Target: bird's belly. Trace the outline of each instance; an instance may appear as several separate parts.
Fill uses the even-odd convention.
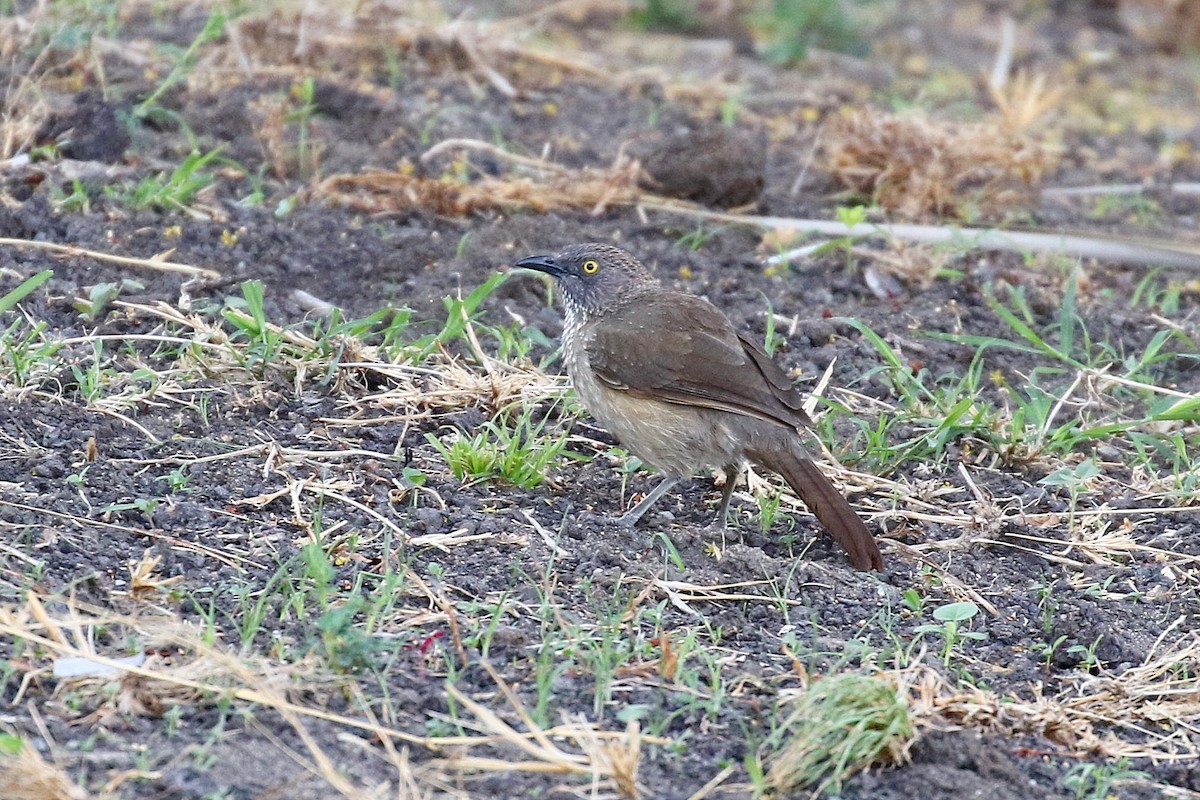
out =
[[[663,474],[678,477],[689,477],[704,469],[740,463],[743,459],[741,447],[722,420],[725,412],[686,406],[633,396],[606,386],[597,381],[589,369],[571,371],[577,396],[600,425],[618,439],[625,448],[644,462]]]

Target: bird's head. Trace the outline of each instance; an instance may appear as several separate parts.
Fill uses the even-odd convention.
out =
[[[569,309],[586,317],[600,314],[617,306],[625,299],[644,289],[658,286],[658,281],[634,256],[612,245],[591,243],[571,246],[554,255],[531,256],[516,262],[516,266],[528,268],[546,273],[553,277],[563,293],[564,300]]]

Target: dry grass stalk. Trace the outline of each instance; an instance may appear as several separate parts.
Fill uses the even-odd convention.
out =
[[[287,124],[285,119],[289,109],[289,101],[280,95],[264,95],[247,104],[247,110],[255,135],[265,152],[273,174],[277,179],[286,180],[295,167],[294,148],[289,148],[287,141]]]
[[[489,673],[526,732],[520,732],[493,711],[467,696],[451,683],[447,683],[446,688],[451,697],[476,718],[475,728],[487,734],[464,742],[468,753],[447,759],[441,765],[458,772],[495,772],[514,771],[592,776],[594,796],[603,782],[609,784],[625,798],[638,798],[642,796],[637,780],[642,738],[636,723],[631,723],[623,735],[616,738],[598,730],[582,716],[548,731],[538,726],[521,700],[490,664],[485,661],[481,664]],[[492,746],[505,743],[533,760],[516,761],[497,757],[469,755],[470,746]],[[573,739],[579,747],[579,753],[564,750],[552,741],[552,737]]]
[[[641,753],[641,740],[638,722],[634,719],[628,722],[625,736],[619,739],[608,741],[601,740],[583,715],[578,715],[575,721],[579,731],[577,741],[581,749],[590,759],[595,768],[593,772],[593,794],[599,789],[599,777],[607,774],[622,797],[634,799],[644,796],[637,780]]]
[[[360,398],[357,402],[370,408],[401,408],[418,418],[428,416],[430,412],[444,411],[476,405],[495,411],[522,401],[534,401],[563,396],[566,387],[565,378],[547,375],[537,370],[494,365],[492,375],[483,374],[452,358],[435,358],[425,361],[426,367],[389,390]]]
[[[692,607],[690,603],[736,602],[762,602],[772,604],[783,602],[789,605],[803,605],[802,601],[789,598],[781,599],[770,592],[777,588],[771,580],[747,581],[729,584],[702,585],[689,582],[655,578],[647,582],[647,588],[652,588],[655,596],[665,596],[675,608],[687,614],[703,619],[704,615]],[[764,593],[728,591],[734,589],[763,587]],[[631,583],[642,580],[630,578]]]
[[[1125,264],[1172,268],[1200,273],[1200,246],[1185,242],[1118,236],[1077,235],[1066,231],[1023,231],[961,226],[956,224],[934,225],[865,222],[850,227],[840,221],[736,214],[712,211],[676,203],[655,202],[646,198],[638,204],[641,211],[652,210],[701,220],[750,226],[767,230],[794,231],[830,236],[850,236],[868,239],[901,239],[912,242],[953,243],[956,248],[967,246],[974,250],[993,250],[1023,253],[1053,253],[1074,258],[1092,258]],[[776,262],[798,257],[801,253],[783,253],[771,259]]]
[[[821,154],[826,168],[851,191],[869,196],[880,205],[912,220],[932,215],[966,216],[968,206],[990,213],[1006,205],[1028,202],[1045,174],[1053,168],[1058,157],[1049,146],[1021,132],[1014,132],[995,122],[955,123],[936,121],[918,113],[894,114],[860,109],[834,118],[827,126]],[[1014,119],[1031,112],[1028,105],[1013,101],[1010,111]]]
[[[168,251],[148,258],[139,258],[120,256],[73,246],[49,242],[7,238],[0,238],[0,246],[43,249],[69,256],[83,256],[107,262],[167,272],[173,272],[207,278],[221,278],[220,272],[191,265],[172,262],[166,260],[173,250]]]
[[[1019,71],[1013,79],[998,87],[989,85],[989,94],[996,105],[1002,130],[1016,137],[1032,129],[1045,115],[1058,106],[1065,93],[1063,88],[1047,88],[1044,75]]]
[[[198,554],[219,561],[239,571],[244,571],[247,566],[262,569],[267,567],[237,554],[233,554],[166,534],[154,528],[140,528],[112,523],[64,513],[13,502],[0,498],[0,505],[42,515],[53,520],[69,523],[82,529],[95,528],[127,532],[164,542],[173,548]]]
[[[151,550],[147,549],[138,561],[131,561],[129,565],[130,573],[130,595],[137,598],[156,593],[183,580],[183,575],[178,575],[166,578],[154,574],[161,562],[161,556],[153,555]]]

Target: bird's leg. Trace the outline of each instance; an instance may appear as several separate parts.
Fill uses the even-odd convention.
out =
[[[680,478],[667,476],[637,504],[618,519],[620,524],[631,528],[659,498],[679,482]]]
[[[718,512],[718,518],[722,528],[727,527],[728,523],[729,508],[734,490],[740,477],[741,471],[740,465],[734,464],[729,464],[724,467],[725,481],[722,492],[721,500]]]

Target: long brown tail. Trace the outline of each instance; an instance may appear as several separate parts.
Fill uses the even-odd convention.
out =
[[[883,558],[875,539],[845,498],[817,468],[811,460],[799,457],[788,450],[771,448],[768,452],[755,453],[756,459],[765,467],[779,473],[846,552],[855,569],[863,571],[883,569]]]

